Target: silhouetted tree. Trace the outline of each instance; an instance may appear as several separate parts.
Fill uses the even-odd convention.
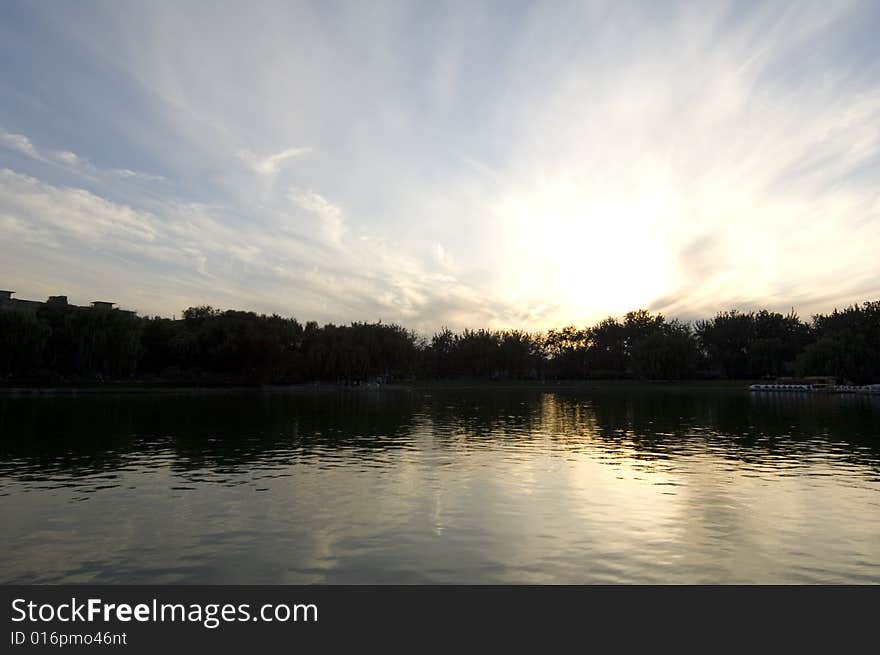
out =
[[[43,364],[44,349],[51,331],[45,321],[40,321],[34,313],[26,312],[0,311],[0,378],[21,378],[37,372]]]
[[[861,306],[854,305],[841,311],[835,310],[829,315],[818,315],[813,317],[812,328],[816,341],[807,346],[796,362],[796,369],[800,375],[828,375],[859,384],[880,381],[880,301],[864,302]]]
[[[714,319],[698,321],[695,325],[696,336],[708,359],[708,363],[720,377],[740,379],[749,377],[749,347],[754,338],[754,315],[750,313],[741,313],[735,310],[719,312]]]
[[[589,328],[588,333],[589,344],[587,362],[588,375],[592,377],[622,378],[626,375],[628,355],[627,332],[626,327],[614,318],[610,317],[599,322],[596,326]]]
[[[282,384],[315,381],[355,384],[373,380],[394,381],[421,377],[447,379],[585,379],[608,378],[681,379],[708,376],[742,379],[785,375],[794,371],[801,375],[829,375],[859,383],[880,381],[880,300],[813,317],[809,326],[792,313],[726,311],[691,325],[640,309],[627,313],[621,321],[611,316],[590,327],[569,326],[538,335],[518,330],[467,329],[457,333],[445,328],[426,341],[399,325],[359,322],[347,325],[299,323],[296,319],[202,306],[186,308],[180,320],[138,317],[128,312],[46,304],[34,311],[0,310],[0,376],[3,380],[90,381],[137,377],[195,384]]]
[[[585,379],[588,375],[588,348],[590,344],[590,334],[588,329],[578,329],[574,326],[567,326],[559,330],[552,329],[548,331],[543,340],[543,354],[548,360],[548,371],[551,377],[558,379]]]

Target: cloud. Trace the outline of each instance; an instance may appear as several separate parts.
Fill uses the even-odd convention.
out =
[[[30,140],[25,136],[8,132],[4,130],[0,129],[0,145],[11,150],[35,159],[40,157]]]
[[[55,234],[63,234],[92,245],[97,245],[112,240],[119,246],[136,249],[156,238],[155,218],[148,214],[138,212],[127,206],[108,202],[82,189],[72,188],[56,188],[10,170],[3,168],[0,172],[0,201],[5,212],[32,225],[50,228]]]
[[[140,180],[154,182],[166,180],[163,176],[144,173],[128,169],[102,168],[94,165],[88,160],[68,150],[54,151],[44,151],[35,147],[29,138],[20,134],[16,134],[0,129],[0,145],[36,161],[57,165],[84,176],[93,178],[110,177]]]
[[[264,157],[257,156],[250,151],[246,150],[239,151],[238,155],[240,159],[244,160],[254,171],[263,175],[273,175],[277,173],[283,163],[290,159],[303,156],[311,152],[311,148],[289,148],[275,154]]]
[[[111,169],[111,172],[121,178],[129,179],[133,179],[153,182],[164,181],[166,178],[160,175],[149,174],[129,169]]]
[[[82,188],[54,186],[8,169],[0,169],[0,248],[11,256],[5,260],[15,274],[14,282],[42,279],[48,262],[56,269],[55,284],[73,296],[111,295],[144,312],[155,314],[177,313],[187,304],[212,303],[217,305],[297,315],[305,319],[398,321],[429,332],[434,328],[427,316],[441,306],[458,319],[466,322],[471,304],[489,308],[492,303],[450,277],[438,281],[415,259],[398,252],[383,241],[369,238],[343,239],[345,231],[340,209],[315,192],[301,191],[294,196],[303,209],[318,220],[334,247],[346,246],[345,256],[328,262],[325,250],[256,223],[248,227],[241,216],[231,222],[213,207],[181,202],[167,202],[157,211],[147,211],[110,201]],[[39,287],[49,294],[59,293],[46,282]],[[482,310],[488,321],[494,318],[493,310]],[[185,305],[168,307],[170,301]],[[29,284],[19,285],[26,293]]]
[[[96,11],[56,8],[44,17],[55,37],[0,44],[6,60],[34,62],[0,112],[2,125],[31,127],[0,134],[3,162],[31,179],[7,178],[0,214],[16,234],[70,246],[45,249],[38,272],[7,237],[0,272],[23,290],[30,279],[68,279],[91,267],[139,298],[154,311],[163,311],[161,297],[277,311],[339,321],[381,316],[420,327],[487,325],[538,328],[591,321],[643,305],[686,318],[737,305],[821,311],[879,293],[880,199],[880,48],[872,31],[880,12],[872,3],[666,4],[561,3],[504,9],[472,3],[454,8],[382,4],[332,11],[322,5],[266,2],[258,12],[232,6],[207,13],[192,5],[151,3]],[[50,44],[46,61],[57,60],[54,43],[68,43],[64,76],[32,54],[36,42]],[[77,255],[81,247],[137,262],[138,278],[101,256]]]
[[[441,266],[445,268],[450,268],[453,266],[453,262],[452,258],[441,243],[438,243],[434,245],[433,253],[435,261]]]
[[[74,166],[79,165],[83,163],[81,159],[74,153],[69,151],[61,151],[63,152],[54,153],[54,159],[69,165]]]
[[[347,231],[347,227],[341,209],[328,201],[322,196],[312,191],[306,190],[293,189],[290,193],[290,197],[296,205],[317,218],[319,222],[319,232],[329,244],[340,246]]]

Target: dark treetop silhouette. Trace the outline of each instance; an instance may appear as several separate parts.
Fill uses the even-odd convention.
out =
[[[0,379],[9,384],[88,384],[96,381],[129,380],[183,384],[287,384],[319,381],[350,384],[424,379],[539,380],[634,379],[671,380],[698,379],[754,379],[784,375],[826,375],[858,384],[880,381],[880,301],[872,301],[802,321],[793,313],[726,311],[692,325],[641,310],[628,313],[622,320],[608,318],[591,327],[570,326],[538,334],[515,330],[467,330],[457,333],[445,328],[428,339],[395,324],[357,322],[347,325],[300,323],[295,319],[201,306],[185,309],[182,320],[141,316],[118,310],[77,307],[58,303],[35,303],[26,310],[0,309]]]

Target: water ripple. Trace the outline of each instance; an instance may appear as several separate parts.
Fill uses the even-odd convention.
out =
[[[872,400],[770,400],[737,393],[557,393],[510,391],[407,394],[144,396],[0,398],[0,548],[0,582],[251,583],[346,582],[613,583],[849,583],[880,582],[880,405]]]

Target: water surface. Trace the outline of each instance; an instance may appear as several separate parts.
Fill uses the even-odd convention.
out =
[[[863,396],[750,395],[740,391],[537,390],[466,391],[238,392],[0,398],[0,583],[880,583],[880,399]]]

